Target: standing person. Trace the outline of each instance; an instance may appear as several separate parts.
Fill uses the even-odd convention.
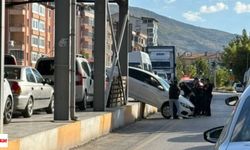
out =
[[[182,119],[180,112],[178,98],[179,100],[180,91],[179,87],[177,85],[177,81],[175,78],[174,81],[170,84],[169,93],[169,101],[171,113],[171,119],[175,118],[174,117],[174,104],[175,104],[177,111],[177,115],[179,119]]]
[[[205,115],[207,116],[211,116],[211,106],[210,108],[212,98],[213,94],[212,96],[213,84],[211,83],[210,82],[208,78],[205,80],[204,91],[205,89]]]

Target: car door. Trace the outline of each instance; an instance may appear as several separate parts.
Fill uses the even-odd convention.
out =
[[[32,68],[33,73],[36,79],[36,83],[40,94],[37,98],[37,106],[34,107],[39,108],[44,108],[48,106],[50,101],[50,95],[51,97],[50,89],[51,89],[48,85],[43,83],[44,80],[40,74],[36,69]]]

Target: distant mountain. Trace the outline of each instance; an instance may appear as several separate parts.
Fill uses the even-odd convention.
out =
[[[158,44],[161,45],[172,45],[176,46],[178,52],[179,51],[204,52],[208,52],[221,51],[223,50],[223,46],[227,45],[229,41],[233,39],[236,35],[229,33],[213,29],[208,29],[195,26],[180,22],[161,15],[159,15],[151,11],[140,8],[134,7],[130,7],[129,10],[130,11],[130,15],[137,17],[149,17],[154,18],[159,21],[158,38]],[[111,7],[112,8],[111,10],[113,13],[118,11],[117,7]]]

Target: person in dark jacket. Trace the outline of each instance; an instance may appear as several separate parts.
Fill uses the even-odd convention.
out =
[[[212,96],[213,86],[214,85],[210,83],[209,79],[206,79],[205,82],[204,89],[205,93],[204,91],[205,95],[205,106],[204,115],[209,116],[211,116],[211,109],[210,107],[213,94]]]
[[[182,119],[179,108],[179,104],[178,99],[179,99],[180,91],[179,87],[177,85],[177,80],[175,80],[170,84],[169,93],[169,101],[171,112],[171,119],[175,118],[174,117],[174,105],[175,105],[177,110],[177,114],[176,114],[180,120],[181,119]]]

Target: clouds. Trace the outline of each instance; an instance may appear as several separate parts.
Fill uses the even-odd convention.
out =
[[[216,3],[215,5],[210,6],[204,5],[200,7],[200,13],[213,13],[225,10],[229,9],[228,8],[228,6],[221,2],[220,3]]]
[[[200,21],[203,19],[200,17],[200,13],[199,12],[195,12],[190,11],[183,13],[183,16],[186,20],[194,22],[196,21]]]
[[[248,13],[250,13],[250,4],[246,4],[239,1],[237,2],[236,3],[234,9],[235,10],[237,14]]]
[[[228,6],[222,2],[219,2],[214,5],[209,6],[205,5],[201,6],[198,12],[188,11],[182,14],[184,15],[182,15],[186,20],[194,22],[197,21],[204,21],[204,20],[201,16],[204,14],[209,14],[218,12],[223,11],[228,9]]]

